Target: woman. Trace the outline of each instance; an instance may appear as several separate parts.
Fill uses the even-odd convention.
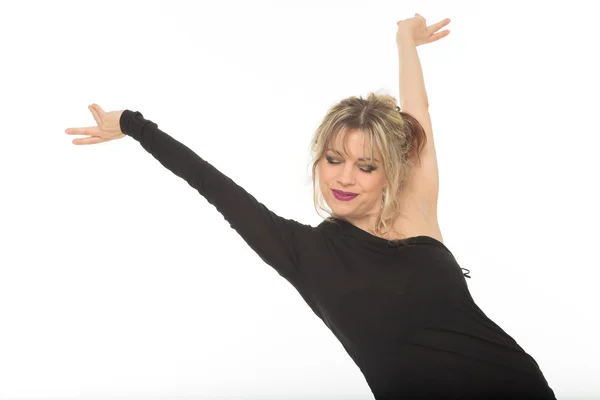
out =
[[[370,94],[367,99],[352,97],[332,106],[312,138],[314,203],[331,215],[315,227],[277,216],[238,185],[188,148],[159,129],[157,124],[130,110],[106,112],[95,104],[89,107],[98,126],[66,129],[67,134],[83,134],[91,137],[73,140],[73,144],[94,144],[131,136],[167,168],[185,180],[212,204],[257,254],[295,287],[315,313],[337,337],[363,373],[376,399],[409,398],[497,398],[556,399],[535,361],[506,333],[483,313],[473,301],[460,267],[443,240],[437,221],[438,171],[427,98],[416,46],[436,41],[448,35],[449,30],[437,32],[451,21],[446,19],[428,27],[423,17],[417,14],[412,18],[398,22],[397,44],[400,61],[400,92],[402,112],[392,96]],[[331,210],[321,207],[323,198]]]

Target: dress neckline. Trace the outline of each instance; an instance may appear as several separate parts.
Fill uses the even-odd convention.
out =
[[[371,246],[387,253],[395,248],[399,248],[409,246],[413,246],[418,243],[428,243],[433,244],[444,249],[454,257],[452,253],[445,244],[430,236],[425,235],[421,235],[399,239],[386,239],[372,234],[364,230],[345,220],[333,217],[329,217],[318,226],[326,228],[337,225],[341,230],[343,234],[366,242]],[[461,269],[468,272],[462,274],[467,278],[471,278],[469,270],[461,267]]]
[[[330,221],[325,221],[322,223],[332,223],[337,224],[342,228],[343,232],[350,235],[367,241],[374,244],[378,244],[387,247],[396,247],[423,241],[435,243],[446,247],[442,242],[430,236],[425,235],[421,235],[399,239],[386,239],[372,234],[353,224],[348,221],[331,216]]]

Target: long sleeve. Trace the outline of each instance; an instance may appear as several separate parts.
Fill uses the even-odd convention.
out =
[[[298,272],[297,251],[296,245],[301,242],[306,235],[310,235],[314,228],[296,221],[283,218],[272,212],[244,189],[184,145],[159,129],[157,124],[144,118],[140,112],[125,110],[120,119],[121,131],[137,141],[157,160],[176,175],[185,180],[222,214],[224,218],[265,263],[271,266],[282,276],[288,279]]]

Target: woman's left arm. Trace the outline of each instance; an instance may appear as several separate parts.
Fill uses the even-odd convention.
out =
[[[400,106],[403,111],[407,108],[413,109],[417,108],[427,110],[429,105],[428,99],[425,86],[422,68],[416,47],[417,47],[411,33],[408,32],[401,34],[397,41],[397,46],[399,62],[399,84]]]
[[[427,109],[429,104],[424,82],[423,73],[419,57],[416,48],[420,45],[431,43],[436,41],[448,35],[450,31],[448,30],[437,32],[442,28],[450,23],[450,19],[447,18],[439,22],[428,27],[424,18],[420,14],[416,14],[413,18],[398,21],[398,30],[396,35],[396,39],[399,61],[400,104],[402,109],[406,107],[418,107]]]
[[[422,126],[426,134],[426,145],[420,155],[420,164],[412,169],[407,178],[406,189],[412,193],[419,201],[423,205],[432,212],[433,216],[437,215],[437,208],[439,188],[439,176],[436,152],[433,138],[431,118],[428,110],[429,104],[424,82],[423,72],[417,50],[417,46],[436,41],[448,35],[448,30],[436,33],[440,29],[451,21],[446,19],[427,28],[424,18],[417,13],[414,18],[398,21],[397,44],[399,63],[400,103],[402,111],[412,115]]]

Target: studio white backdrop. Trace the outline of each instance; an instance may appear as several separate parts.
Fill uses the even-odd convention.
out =
[[[363,1],[42,1],[0,2],[1,67],[0,218],[0,399],[143,399],[166,398],[227,399],[373,399],[362,374],[341,345],[290,284],[262,261],[212,206],[188,184],[165,168],[130,137],[97,145],[75,146],[65,128],[96,125],[86,106],[95,102],[108,111],[127,109],[138,111],[235,181],[278,215],[315,226],[323,220],[313,209],[308,152],[310,139],[329,106],[346,97],[378,92],[399,96],[396,21],[421,13],[429,24],[450,17],[449,37],[418,48],[428,93],[440,173],[439,218],[444,241],[462,267],[470,270],[469,289],[480,308],[535,358],[559,399],[600,398],[600,348],[598,224],[599,123],[598,33],[594,2]]]

